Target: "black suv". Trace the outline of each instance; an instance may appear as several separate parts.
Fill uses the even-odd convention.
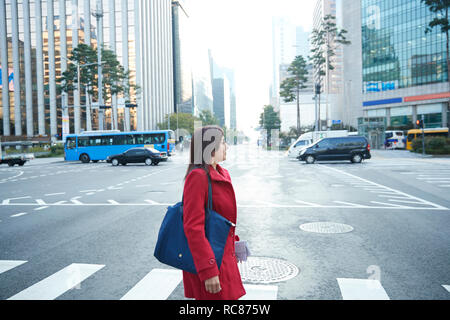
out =
[[[108,156],[107,161],[108,163],[112,163],[113,166],[117,166],[120,164],[125,165],[128,163],[145,163],[145,165],[158,165],[162,161],[167,161],[167,156],[165,152],[159,152],[158,150],[150,148],[144,148],[138,147],[140,148],[132,148],[121,154],[114,155]]]
[[[313,164],[315,161],[338,160],[349,160],[353,163],[360,163],[365,159],[371,159],[370,149],[370,145],[365,137],[355,136],[350,137],[326,138],[315,143],[301,152],[298,158],[301,161],[305,161],[309,164]]]

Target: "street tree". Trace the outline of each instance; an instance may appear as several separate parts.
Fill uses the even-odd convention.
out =
[[[211,111],[207,110],[202,110],[199,115],[200,120],[202,121],[202,125],[206,126],[207,125],[219,125],[219,120],[213,115]]]
[[[352,43],[347,40],[347,30],[338,28],[336,24],[336,17],[330,14],[325,16],[322,20],[318,29],[313,29],[311,37],[311,53],[310,60],[313,65],[315,72],[315,78],[316,84],[320,84],[323,89],[322,80],[325,75],[326,77],[326,81],[327,95],[330,90],[330,71],[335,70],[335,63],[334,59],[338,46],[349,45]],[[319,95],[319,109],[318,116],[319,128],[321,127],[320,122],[320,92]],[[328,116],[328,109],[327,111],[327,118]],[[327,102],[327,108],[328,106],[328,100]]]
[[[272,105],[266,105],[263,112],[260,116],[260,121],[259,123],[262,129],[265,129],[267,133],[267,147],[270,147],[271,138],[272,130],[280,130],[281,126],[281,122],[280,118],[279,113],[275,111]]]
[[[286,103],[297,101],[297,130],[299,133],[301,129],[300,116],[300,93],[302,89],[306,88],[307,78],[308,73],[307,68],[307,63],[303,56],[299,55],[293,61],[287,71],[291,74],[282,82],[280,86],[280,95]]]
[[[446,37],[446,60],[448,76],[449,85],[450,87],[450,52],[449,48],[450,42],[450,36],[449,38],[450,28],[449,14],[450,4],[450,0],[421,0],[428,8],[432,13],[436,14],[436,16],[429,24],[424,33],[429,33],[435,28],[440,28],[440,30]]]

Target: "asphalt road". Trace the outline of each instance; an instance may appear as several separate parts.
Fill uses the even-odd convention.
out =
[[[268,152],[251,145],[231,146],[223,166],[229,170],[237,196],[238,210],[237,234],[249,243],[252,255],[248,262],[240,267],[244,276],[249,299],[287,299],[291,300],[316,299],[338,300],[345,299],[450,299],[450,196],[450,159],[424,158],[399,151],[373,151],[373,159],[360,164],[341,162],[328,162],[311,165],[288,159],[280,152]],[[37,159],[21,167],[0,167],[0,299],[184,299],[182,283],[179,272],[158,262],[153,255],[158,229],[168,206],[180,201],[187,164],[185,151],[158,166],[131,165],[114,167],[106,163],[66,163],[60,159]],[[327,224],[311,232],[306,227],[325,222],[339,225]]]

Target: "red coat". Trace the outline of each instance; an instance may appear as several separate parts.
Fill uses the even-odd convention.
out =
[[[219,271],[211,246],[205,236],[204,228],[205,208],[208,198],[208,180],[205,172],[202,168],[192,170],[187,177],[184,186],[184,206],[183,210],[184,220],[184,229],[193,258],[197,273],[195,274],[183,271],[183,279],[185,295],[188,298],[194,298],[198,300],[236,300],[246,294],[243,286],[237,263],[234,244],[239,239],[235,235],[235,227],[231,227],[228,239],[225,248],[221,266]],[[235,195],[230,176],[227,170],[217,164],[217,171],[210,165],[209,170],[213,193],[213,210],[220,214],[236,225],[237,213],[237,208]],[[216,294],[211,294],[206,291],[204,281],[218,275],[222,290]]]

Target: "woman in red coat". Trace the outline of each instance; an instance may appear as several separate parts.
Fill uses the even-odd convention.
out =
[[[196,130],[191,141],[190,163],[185,177],[183,214],[184,218],[184,228],[190,250],[192,254],[197,273],[196,275],[183,270],[183,279],[185,295],[188,298],[194,298],[198,300],[237,300],[246,293],[242,283],[235,253],[235,241],[239,240],[235,233],[235,227],[231,227],[225,248],[220,269],[217,265],[213,251],[205,235],[205,208],[208,198],[208,180],[204,168],[208,171],[211,179],[212,189],[213,210],[220,214],[236,225],[237,213],[237,207],[234,191],[228,171],[221,167],[218,163],[226,160],[226,145],[223,130],[216,126],[208,126]]]

